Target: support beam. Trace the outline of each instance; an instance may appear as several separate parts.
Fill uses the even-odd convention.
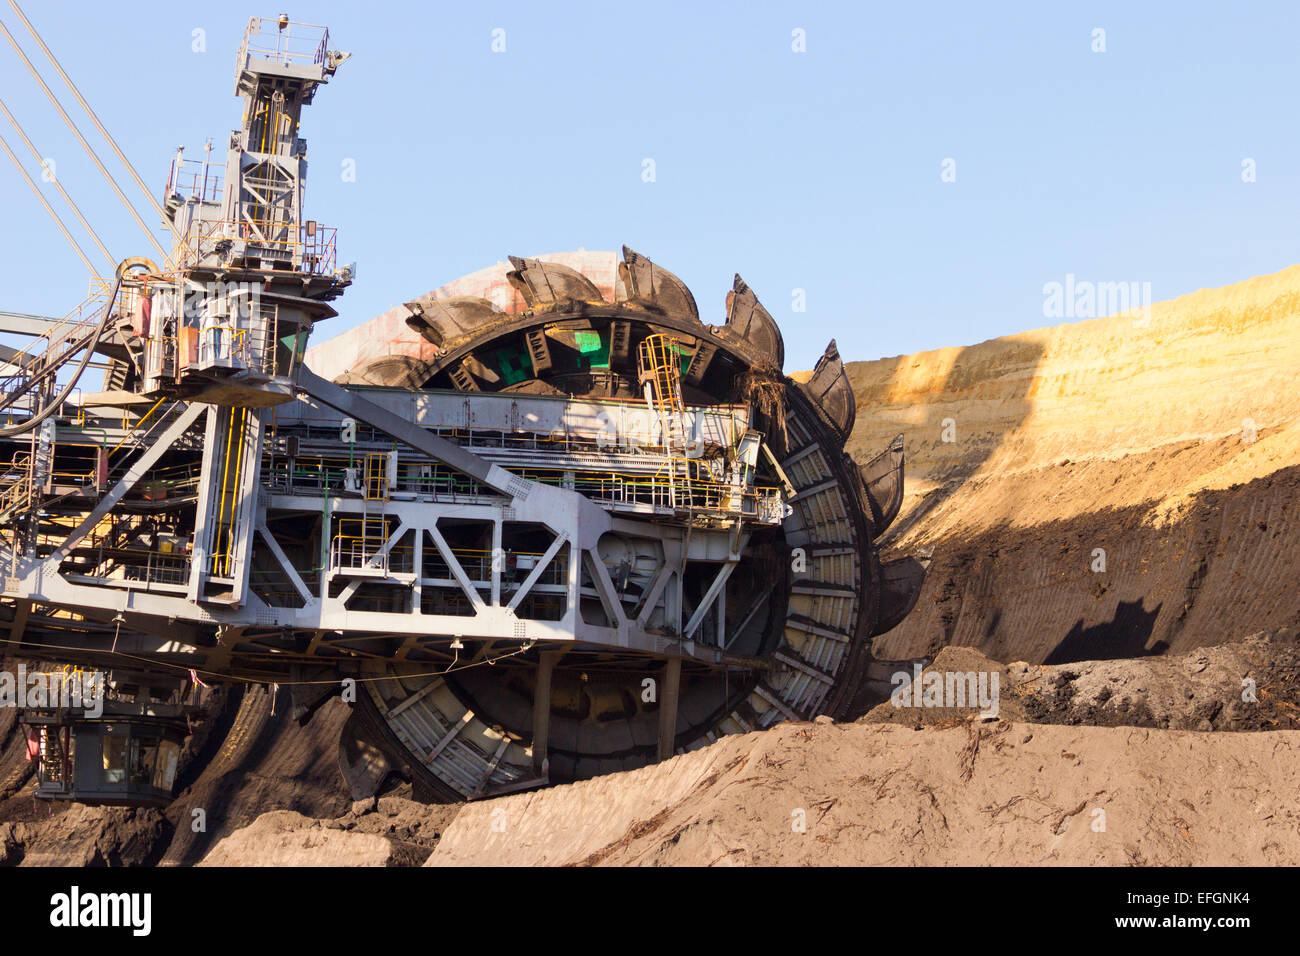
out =
[[[596,549],[592,548],[584,552],[595,589],[602,602],[611,621],[610,626],[618,628],[627,621],[620,596],[615,588],[606,566]]]
[[[46,337],[53,331],[66,326],[66,319],[16,312],[0,309],[0,332],[32,337]],[[95,347],[95,352],[110,358],[126,360],[129,356],[124,342],[116,329],[104,329]],[[92,398],[93,394],[89,393],[82,400]],[[148,401],[137,396],[138,401]],[[88,407],[92,402],[84,402]]]
[[[637,625],[644,628],[653,611],[657,607],[666,587],[673,576],[677,573],[676,568],[666,561],[657,573],[643,601],[642,607],[636,619]]]
[[[549,769],[548,748],[552,679],[555,663],[564,655],[565,649],[544,651],[540,652],[534,695],[532,755],[532,765],[535,772],[542,777],[547,777]]]
[[[659,697],[659,723],[658,758],[661,762],[673,756],[675,749],[676,726],[682,662],[680,657],[672,657],[667,660]]]
[[[255,529],[261,536],[299,595],[308,604],[312,603],[315,599],[267,526],[263,518],[259,518],[256,524]]]
[[[15,600],[15,613],[9,628],[9,636],[10,642],[16,645],[21,643],[24,635],[29,615],[32,605],[32,601],[24,599]]]
[[[755,615],[766,603],[771,597],[770,592],[764,592],[757,595],[752,602],[740,621],[730,634],[726,636],[722,646],[724,650],[728,649],[737,636],[745,630]]]
[[[490,575],[490,604],[495,607],[500,606],[502,576],[504,572],[504,552],[502,546],[502,521],[492,521],[492,543],[491,558],[489,563]]]
[[[208,405],[192,402],[166,430],[130,467],[114,487],[107,493],[90,513],[69,535],[58,548],[46,561],[56,566],[66,559],[71,550],[112,510],[135,484],[180,438],[197,420],[200,415],[208,410]]]
[[[474,584],[470,580],[450,547],[435,525],[431,525],[427,530],[444,561],[464,593],[476,610],[483,608],[486,604]]]
[[[516,591],[508,605],[510,610],[516,610],[521,602],[525,598],[541,576],[550,565],[558,552],[568,540],[567,536],[559,533]]]
[[[720,567],[705,594],[686,625],[684,635],[685,639],[691,639],[703,621],[707,613],[725,587],[727,580],[738,565],[737,563],[726,563]],[[719,634],[719,647],[725,642]]]
[[[327,381],[306,368],[299,370],[299,387],[307,396],[348,416],[367,423],[417,450],[421,451],[502,493],[513,497],[519,492],[513,487],[517,481],[527,488],[531,483],[516,476],[512,480],[508,473],[455,443],[437,436],[353,392]]]

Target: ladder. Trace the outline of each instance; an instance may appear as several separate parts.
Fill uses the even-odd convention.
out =
[[[659,418],[662,429],[662,444],[669,450],[685,450],[684,404],[681,385],[680,353],[676,339],[656,332],[643,340],[638,349],[638,377],[645,390],[646,401],[652,415]]]

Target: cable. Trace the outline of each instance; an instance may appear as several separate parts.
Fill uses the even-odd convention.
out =
[[[85,652],[124,658],[145,663],[153,667],[169,667],[188,673],[204,674],[222,680],[233,680],[251,684],[267,684],[269,680],[192,667],[119,651],[101,651],[85,648]],[[426,676],[439,676],[489,664],[524,653],[533,647],[529,645],[497,656],[446,668],[442,670],[419,671],[399,675],[391,674],[375,677],[355,677],[349,678],[359,683],[399,679],[403,677]],[[67,653],[70,649],[63,645],[51,645],[29,641],[24,639],[0,638],[0,644],[12,644],[19,647],[50,649]],[[278,681],[281,686],[296,686],[338,684],[343,678],[326,680]]]
[[[19,7],[16,0],[9,0],[9,5],[63,80],[113,151],[119,160],[131,175],[140,191],[146,196],[155,211],[164,222],[170,222],[164,211],[147,187],[137,171],[109,133],[60,64]],[[171,226],[174,239],[177,239],[175,227]]]
[[[0,136],[0,145],[13,163],[54,221],[58,226],[67,240],[73,247],[92,275],[96,274],[96,269],[81,247],[73,237],[61,219],[46,199],[4,139]]]
[[[89,338],[83,355],[72,377],[57,397],[27,421],[12,426],[0,427],[0,438],[9,438],[32,431],[59,408],[75,387],[91,358],[102,334],[109,322],[114,304],[121,286],[122,272],[120,266],[113,290],[105,306],[103,316],[99,324]]]
[[[117,262],[111,255],[100,238],[55,175],[51,180],[62,197],[77,217],[80,223],[93,240],[111,267],[115,266]],[[0,100],[0,110],[10,123],[40,164],[45,160],[2,100]]]
[[[0,20],[0,28],[13,49],[52,104],[78,139],[83,148],[91,158],[136,222],[163,258],[167,258],[167,253],[126,196],[112,175],[30,61],[4,23]]]

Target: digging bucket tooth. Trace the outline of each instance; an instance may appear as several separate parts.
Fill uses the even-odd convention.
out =
[[[699,386],[718,351],[717,345],[705,339],[701,338],[695,351],[692,355],[687,369],[683,374],[683,381],[691,385]]]
[[[506,275],[511,285],[521,294],[530,310],[543,311],[566,308],[576,303],[599,305],[608,304],[592,281],[575,269],[555,263],[543,262],[539,260],[510,256],[509,260],[515,269]]]
[[[901,434],[894,438],[888,448],[859,468],[867,497],[876,536],[883,534],[897,516],[903,500],[904,478],[904,439]]]
[[[911,556],[880,563],[879,611],[873,636],[883,634],[898,625],[913,609],[919,597],[931,559],[929,552],[916,556]]]
[[[469,296],[461,296],[440,300],[426,297],[404,304],[410,314],[405,321],[407,325],[431,343],[441,348],[452,342],[474,334],[508,316],[487,299]]]
[[[818,361],[809,381],[798,385],[822,412],[839,433],[841,443],[846,440],[853,428],[856,414],[855,398],[834,339],[828,345],[823,356]]]
[[[542,373],[551,369],[553,363],[548,341],[545,332],[542,328],[535,328],[528,331],[525,337],[534,377],[540,377]]]
[[[719,333],[728,343],[735,345],[781,370],[784,362],[784,344],[780,330],[775,321],[741,277],[736,273],[733,282],[733,290],[726,295],[727,318]]]
[[[348,385],[371,385],[394,388],[421,388],[432,375],[432,367],[429,363],[410,356],[394,355],[374,359],[337,377],[336,383]]]
[[[620,369],[633,365],[635,357],[632,353],[631,322],[623,320],[613,320],[610,325],[610,363],[612,368]]]
[[[479,386],[467,368],[465,362],[458,362],[448,370],[449,377],[458,391],[480,391]]]
[[[627,303],[669,316],[699,322],[699,313],[694,297],[687,286],[675,275],[625,245],[621,248],[624,259],[618,266],[618,287],[616,291],[616,303]]]

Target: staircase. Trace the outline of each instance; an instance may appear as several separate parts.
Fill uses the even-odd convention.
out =
[[[11,409],[24,399],[37,393],[39,385],[52,377],[66,361],[85,347],[102,322],[104,309],[108,307],[106,289],[93,293],[59,322],[55,323],[40,336],[34,337],[26,348],[9,358],[0,377],[0,410]],[[42,342],[46,344],[43,351],[35,351]]]

